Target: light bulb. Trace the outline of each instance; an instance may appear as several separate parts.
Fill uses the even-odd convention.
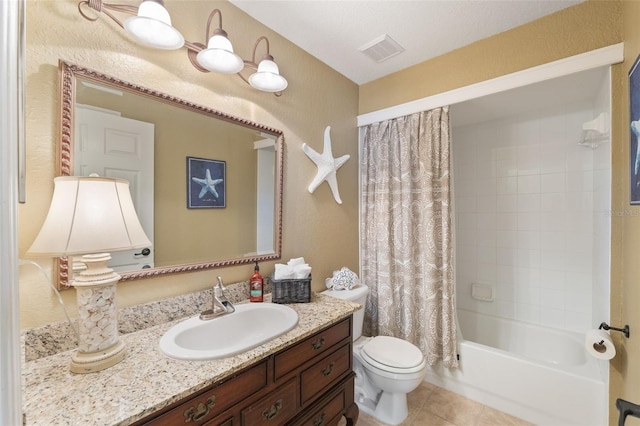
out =
[[[288,84],[287,80],[279,74],[279,70],[277,64],[271,59],[263,59],[258,66],[257,72],[249,76],[248,80],[251,86],[259,90],[269,92],[279,92],[285,89]]]
[[[161,3],[151,0],[147,0],[142,2],[139,7],[137,16],[128,18],[124,23],[125,30],[140,42],[148,46],[160,49],[169,50],[173,50],[181,48],[184,44],[184,38],[179,31],[172,26],[170,16],[168,12]]]
[[[199,52],[197,56],[198,63],[204,68],[210,71],[227,74],[235,74],[241,71],[244,67],[244,61],[238,55],[234,53],[232,45],[223,30],[218,29],[210,39],[207,48]]]

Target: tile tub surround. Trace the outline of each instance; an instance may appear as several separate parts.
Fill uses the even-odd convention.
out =
[[[159,348],[159,338],[180,319],[120,336],[127,347],[127,356],[121,363],[100,372],[88,374],[74,374],[69,371],[70,352],[65,352],[24,363],[23,368],[23,405],[27,425],[128,425],[183,398],[241,370],[270,355],[285,348],[350,315],[358,309],[359,305],[347,301],[314,294],[311,303],[289,305],[299,313],[298,325],[291,331],[269,342],[244,353],[232,357],[209,361],[185,361],[171,359],[162,354]],[[266,301],[271,300],[267,294]]]
[[[134,306],[118,309],[118,324],[120,334],[126,334],[142,330],[148,327],[165,323],[178,319],[197,315],[201,312],[211,308],[212,298],[212,289],[196,292]],[[66,320],[27,330],[22,333],[25,361],[32,361],[40,358],[75,349],[77,345],[75,334]],[[238,303],[249,298],[249,281],[226,285],[225,294],[232,303]],[[271,285],[269,280],[265,280],[264,294],[271,292]]]

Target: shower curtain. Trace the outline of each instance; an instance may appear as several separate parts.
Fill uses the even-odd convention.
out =
[[[361,181],[362,185],[362,279],[370,288],[365,311],[365,334],[372,336],[385,335],[401,338],[419,346],[430,366],[441,360],[446,367],[457,367],[452,221],[450,185],[450,146],[449,107],[440,108],[370,125],[364,128]]]

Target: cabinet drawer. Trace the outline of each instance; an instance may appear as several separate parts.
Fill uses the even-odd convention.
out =
[[[325,404],[319,409],[306,421],[301,424],[305,426],[323,426],[335,424],[345,408],[345,392],[344,389],[342,391],[332,398],[329,402]]]
[[[221,420],[219,419],[214,419],[202,425],[204,426],[232,426],[234,425],[233,421],[233,417],[230,418]]]
[[[297,344],[291,348],[275,356],[275,378],[276,380],[294,369],[315,356],[324,353],[334,345],[344,339],[351,336],[351,316],[337,324]]]
[[[190,399],[164,414],[144,424],[147,425],[179,425],[183,424],[196,425],[206,422],[238,402],[248,397],[263,388],[267,385],[267,362],[262,363],[219,385],[210,390],[204,392],[198,396]]]
[[[343,375],[351,370],[352,357],[351,354],[351,342],[338,349],[306,370],[301,373],[301,392],[302,404],[304,404],[319,393],[327,390],[336,380],[340,379]]]
[[[242,425],[248,426],[261,425],[281,425],[294,416],[298,410],[298,400],[297,395],[298,383],[297,378],[293,378],[288,382],[266,397],[247,408],[242,411]]]

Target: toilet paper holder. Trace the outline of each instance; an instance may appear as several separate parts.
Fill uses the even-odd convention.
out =
[[[599,327],[599,329],[610,330],[618,331],[624,333],[625,337],[629,339],[630,333],[630,328],[628,324],[623,327],[624,328],[620,328],[609,326],[606,322],[602,322]]]
[[[616,401],[616,407],[619,412],[618,426],[624,426],[625,422],[627,416],[631,415],[632,417],[636,417],[640,418],[640,405],[635,404],[625,400],[618,398]]]

